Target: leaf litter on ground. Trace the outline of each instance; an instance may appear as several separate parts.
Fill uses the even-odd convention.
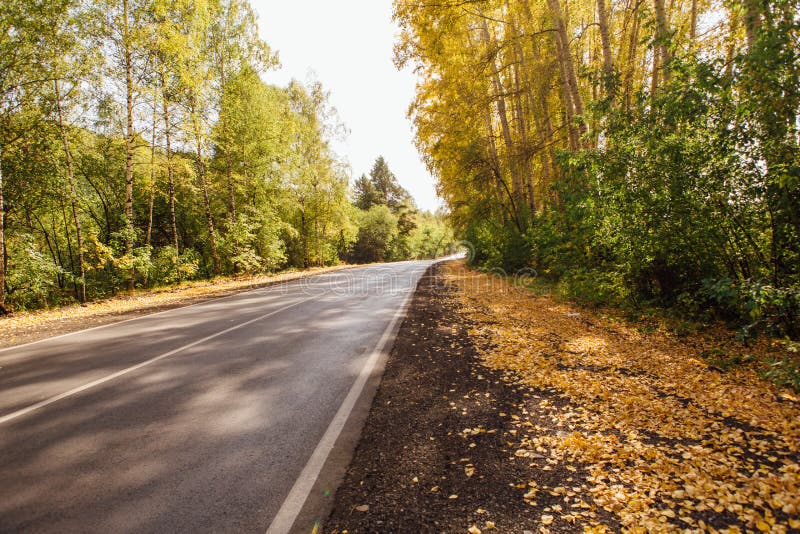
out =
[[[529,388],[529,399],[513,417],[518,448],[509,461],[530,460],[531,478],[538,478],[557,467],[586,474],[582,482],[559,481],[558,485],[540,486],[530,481],[520,481],[528,490],[522,498],[534,506],[539,492],[560,498],[562,504],[548,506],[540,520],[542,533],[551,528],[569,530],[581,524],[586,532],[610,532],[597,518],[600,510],[613,514],[625,532],[787,532],[800,530],[800,407],[789,394],[762,379],[754,370],[743,368],[719,374],[700,357],[714,339],[698,335],[689,343],[665,332],[640,332],[635,326],[516,287],[493,275],[482,273],[451,262],[445,268],[447,283],[457,289],[463,311],[475,326],[470,333],[476,340],[485,365],[503,373],[507,381]]]

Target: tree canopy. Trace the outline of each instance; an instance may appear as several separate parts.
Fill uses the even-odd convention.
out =
[[[219,275],[235,275],[340,262],[397,259],[439,254],[450,245],[447,239],[432,242],[413,234],[419,216],[428,227],[444,228],[440,217],[420,213],[381,157],[369,175],[374,194],[366,200],[350,193],[350,168],[334,154],[330,144],[341,128],[325,89],[317,82],[280,87],[263,82],[261,75],[278,64],[278,56],[259,36],[255,12],[246,0],[204,0],[200,1],[128,0],[109,2],[14,0],[0,4],[0,216],[0,310],[30,308],[98,298],[121,291]],[[372,206],[384,205],[379,217]]]
[[[783,334],[800,335],[800,157],[798,130],[800,114],[800,26],[796,2],[625,1],[495,0],[423,2],[395,0],[395,18],[403,30],[394,57],[399,66],[413,66],[420,77],[411,111],[418,146],[436,180],[459,237],[472,242],[475,262],[489,267],[528,268],[555,281],[568,294],[602,303],[653,303],[737,318]]]

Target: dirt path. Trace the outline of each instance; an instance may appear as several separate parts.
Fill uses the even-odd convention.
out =
[[[519,289],[452,263],[439,267],[420,286],[389,362],[359,447],[325,528],[327,532],[638,532],[797,532],[800,527],[800,407],[750,371],[719,373],[698,358],[697,349],[662,333],[642,334],[633,328]]]

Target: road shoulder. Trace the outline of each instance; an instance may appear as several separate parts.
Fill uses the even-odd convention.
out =
[[[388,360],[386,369],[353,460],[335,496],[335,505],[323,530],[334,533],[381,532],[465,532],[472,527],[484,530],[493,527],[501,532],[521,532],[536,525],[541,514],[522,498],[529,490],[524,482],[528,466],[508,461],[515,454],[509,446],[516,431],[508,414],[516,413],[526,397],[526,392],[507,383],[501,373],[482,367],[476,348],[468,333],[472,326],[461,313],[452,288],[445,284],[437,264],[421,282]],[[551,475],[567,477],[568,473],[555,470]]]
[[[399,335],[353,460],[337,495],[324,531],[338,534],[368,532],[512,532],[519,533],[584,532],[757,531],[778,533],[800,531],[800,405],[748,370],[721,373],[703,362],[698,348],[665,333],[641,333],[630,325],[609,321],[592,311],[535,294],[451,262],[437,267],[422,283]]]

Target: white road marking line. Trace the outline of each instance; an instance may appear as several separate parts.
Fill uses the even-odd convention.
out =
[[[193,342],[114,373],[49,398],[4,416],[0,418],[0,425],[15,419],[58,401],[75,395],[161,360],[220,336],[276,314],[318,297],[312,296],[282,307],[240,324],[231,327]]]
[[[217,302],[259,291],[270,290],[294,283],[308,283],[309,280],[359,268],[368,268],[371,266],[353,266],[322,273],[312,274],[304,277],[300,277],[286,281],[282,281],[220,297],[209,296],[209,298],[203,300],[192,304],[171,308],[157,312],[144,314],[139,316],[114,322],[108,323],[85,329],[66,333],[34,341],[8,347],[0,348],[0,353],[14,350],[45,342],[108,327],[165,314],[174,311]],[[137,310],[131,310],[132,313]],[[15,359],[12,355],[11,359]]]
[[[285,534],[289,533],[316,481],[328,457],[376,364],[387,350],[396,324],[405,314],[410,301],[416,290],[416,284],[409,288],[405,298],[385,330],[327,429],[267,530],[265,534]]]

